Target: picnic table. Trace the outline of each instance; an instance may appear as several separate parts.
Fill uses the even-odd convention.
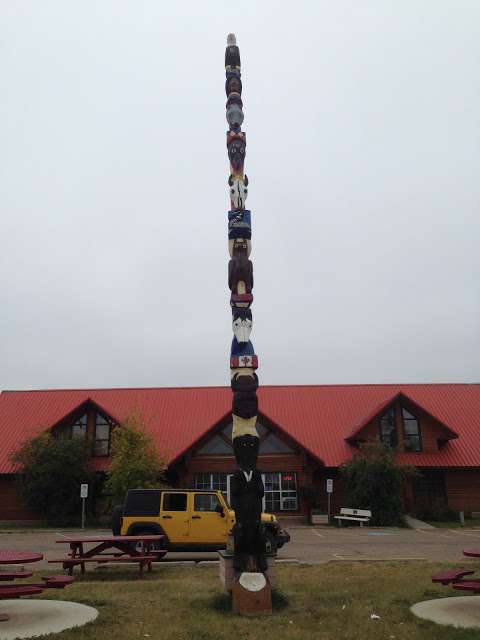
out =
[[[133,536],[85,536],[63,537],[55,541],[59,544],[69,544],[70,552],[67,557],[47,561],[61,563],[71,576],[75,566],[80,566],[82,575],[85,574],[85,563],[90,562],[102,563],[111,562],[138,562],[141,576],[145,566],[148,571],[152,571],[152,562],[160,559],[166,554],[165,550],[154,549],[154,545],[164,539],[163,535],[144,534]],[[93,545],[87,549],[86,545]]]
[[[73,578],[62,576],[45,576],[42,583],[27,583],[22,585],[14,584],[0,584],[0,599],[5,599],[18,598],[29,595],[37,595],[47,588],[63,588],[72,582]],[[0,565],[21,564],[34,563],[43,559],[43,554],[29,551],[5,550],[0,550]],[[0,582],[12,582],[17,579],[22,579],[31,577],[33,573],[29,571],[11,569],[12,571],[0,570]],[[4,613],[0,613],[0,622],[9,620],[8,614]]]
[[[432,577],[432,582],[440,583],[444,585],[451,585],[453,589],[480,593],[480,578],[476,577],[471,577],[474,572],[474,570],[463,568],[457,568],[440,572]],[[469,548],[463,550],[463,555],[469,557],[475,557],[480,558],[480,548]]]

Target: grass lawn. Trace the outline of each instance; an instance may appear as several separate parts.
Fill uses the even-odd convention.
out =
[[[436,521],[426,521],[431,525],[438,528],[480,528],[480,518],[468,518],[470,519],[465,519],[465,523],[466,524],[462,525],[459,520],[442,522]]]
[[[453,595],[465,595],[449,588],[432,584],[429,577],[432,573],[450,565],[399,562],[395,563],[334,563],[312,566],[291,564],[278,566],[278,587],[274,599],[274,615],[267,617],[244,618],[230,613],[230,600],[221,590],[217,566],[156,566],[153,573],[140,580],[135,568],[120,568],[92,570],[64,591],[46,591],[41,597],[76,601],[96,607],[100,614],[96,621],[84,627],[47,637],[59,640],[114,640],[151,638],[155,640],[281,640],[285,639],[414,640],[480,640],[480,631],[458,630],[419,620],[409,613],[409,606],[418,601]],[[380,621],[369,618],[374,613],[380,616]]]

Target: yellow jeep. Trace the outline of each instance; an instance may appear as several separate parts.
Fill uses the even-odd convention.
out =
[[[115,508],[112,519],[112,530],[114,535],[163,534],[165,537],[160,548],[172,551],[212,551],[226,548],[228,536],[235,522],[235,513],[229,507],[221,491],[181,489],[176,490],[164,489],[138,489],[128,491],[123,506]],[[267,551],[275,551],[290,540],[289,533],[281,529],[275,515],[262,513],[262,521],[265,526],[267,541]]]

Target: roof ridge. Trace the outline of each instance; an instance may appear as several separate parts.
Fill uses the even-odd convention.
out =
[[[223,385],[215,385],[173,386],[114,387],[77,387],[55,388],[31,389],[5,389],[0,391],[0,393],[32,393],[55,392],[87,392],[110,391],[131,391],[166,390],[223,389],[230,388],[229,384]],[[393,383],[353,383],[303,384],[266,384],[260,385],[260,388],[335,388],[356,387],[406,387],[433,386],[437,387],[442,386],[480,386],[480,382],[443,382],[411,383],[391,382]]]

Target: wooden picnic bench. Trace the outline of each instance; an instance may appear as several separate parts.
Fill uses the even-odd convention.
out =
[[[369,524],[372,514],[370,510],[355,509],[349,508],[341,508],[340,515],[333,516],[337,521],[339,526],[341,526],[342,520],[353,521],[358,521],[362,528],[364,523]]]
[[[141,576],[145,567],[148,571],[152,571],[152,562],[157,561],[166,554],[166,550],[157,550],[152,547],[163,540],[164,535],[156,535],[146,534],[135,536],[91,536],[67,537],[55,540],[60,544],[69,544],[70,552],[67,557],[47,560],[51,563],[62,563],[64,569],[71,575],[75,566],[80,566],[82,575],[85,574],[85,564],[89,562],[102,563],[119,562],[138,563]],[[86,549],[85,544],[95,544],[92,548]]]

